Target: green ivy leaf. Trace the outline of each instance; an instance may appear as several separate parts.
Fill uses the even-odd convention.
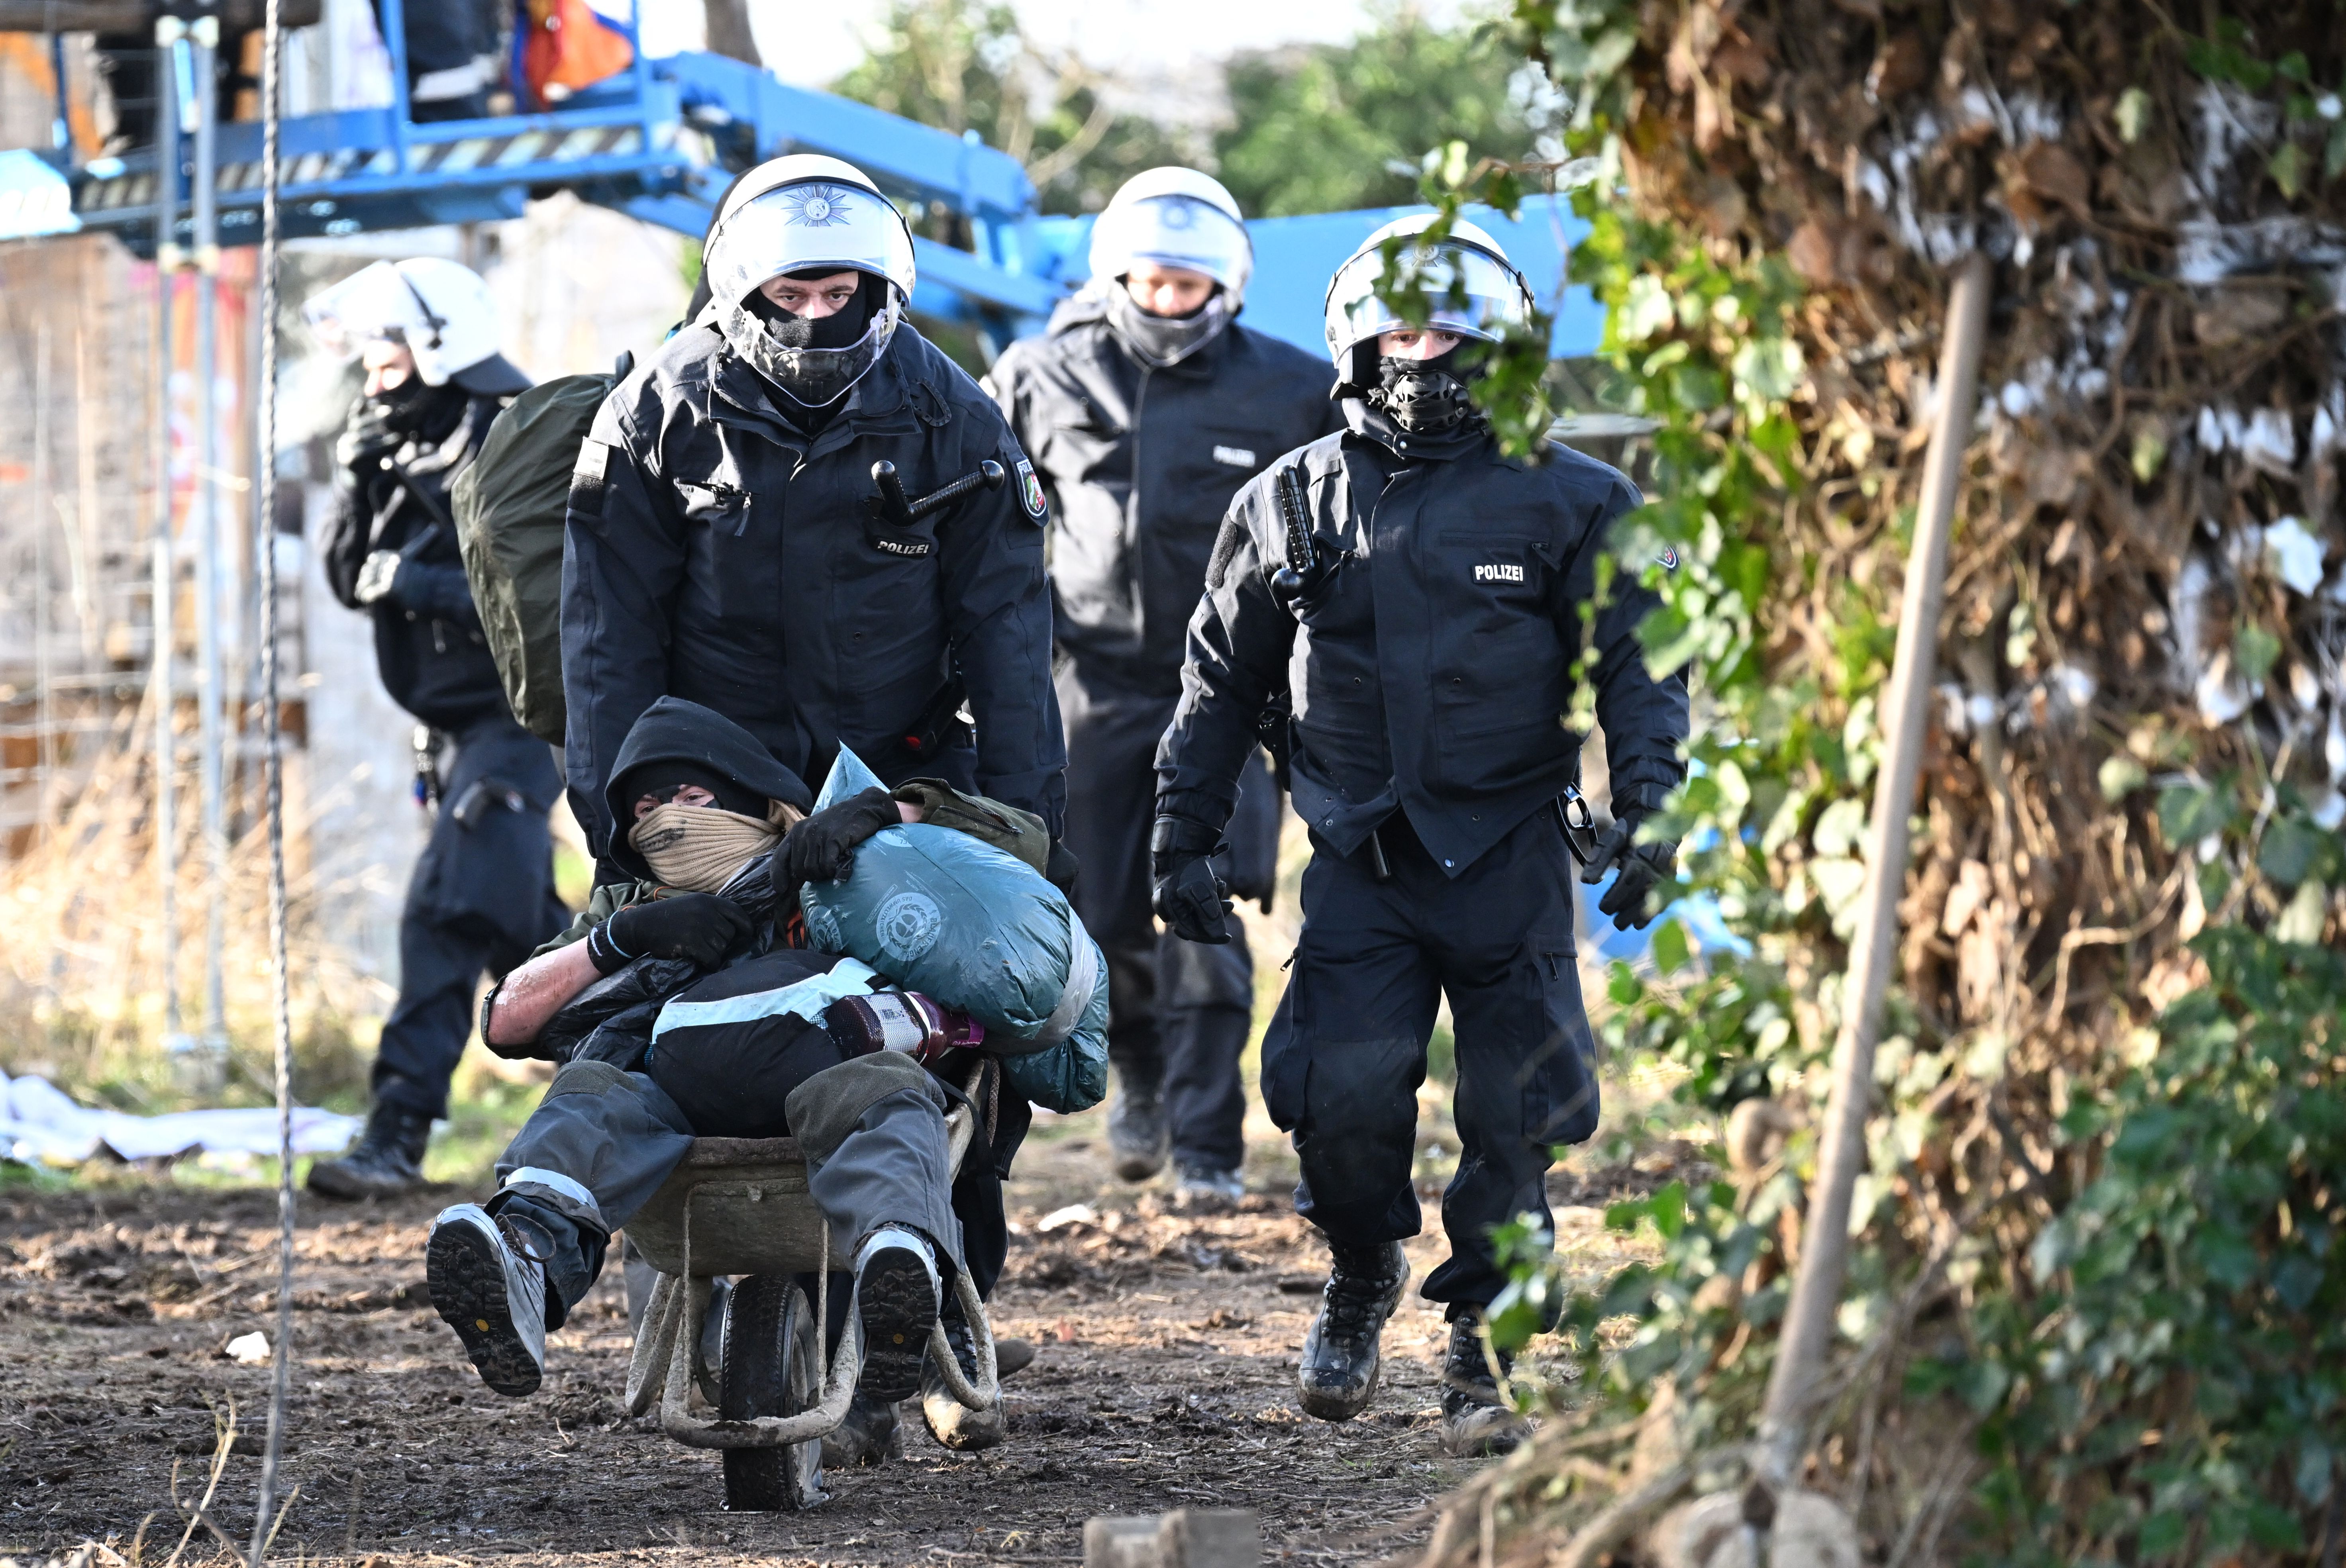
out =
[[[1801,385],[1805,366],[1804,358],[1798,343],[1785,337],[1749,340],[1738,348],[1730,363],[1733,373],[1745,395],[1762,401],[1780,402],[1790,397]]]
[[[2144,1521],[2137,1540],[2140,1551],[2147,1556],[2165,1555],[2179,1550],[2185,1543],[2188,1532],[2188,1521],[2181,1513],[2171,1511],[2163,1511],[2152,1514]]]
[[[2147,125],[2153,101],[2147,92],[2139,87],[2129,87],[2120,97],[2115,108],[2115,118],[2124,143],[2131,145],[2139,139]]]
[[[2305,184],[2306,158],[2301,148],[2293,140],[2286,140],[2269,160],[2268,170],[2285,198],[2294,200],[2301,194]]]
[[[2243,677],[2250,682],[2262,682],[2270,672],[2281,650],[2281,641],[2278,636],[2259,626],[2250,623],[2242,626],[2235,636],[2234,651]]]
[[[1674,974],[1688,963],[1691,957],[1690,946],[1684,928],[1675,919],[1664,921],[1654,929],[1651,946],[1657,969],[1664,975]]]
[[[1629,281],[1626,295],[1615,315],[1619,340],[1630,343],[1643,342],[1675,324],[1676,309],[1660,279],[1650,273],[1640,273]]]
[[[2098,770],[2097,780],[2100,791],[2106,801],[2116,804],[2147,783],[2149,776],[2143,765],[2130,755],[2118,753],[2104,759]]]
[[[2225,831],[2235,817],[2235,805],[2230,789],[2186,785],[2168,788],[2161,792],[2157,813],[2167,845],[2179,850],[2196,844],[2211,834]]]
[[[2292,815],[2277,818],[2267,827],[2259,846],[2258,863],[2260,870],[2276,883],[2293,889],[2324,867],[2334,842],[2331,836],[2310,820]]]

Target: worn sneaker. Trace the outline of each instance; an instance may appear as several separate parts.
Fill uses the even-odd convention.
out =
[[[1119,1071],[1116,1095],[1109,1108],[1107,1125],[1114,1173],[1124,1181],[1137,1182],[1148,1179],[1162,1169],[1169,1155],[1170,1134],[1158,1084],[1141,1083]]]
[[[545,1269],[517,1229],[491,1216],[478,1205],[462,1204],[444,1210],[435,1219],[427,1242],[427,1282],[435,1311],[456,1330],[466,1352],[489,1389],[510,1397],[525,1396],[539,1388],[545,1361],[546,1308]]]
[[[991,1410],[976,1412],[961,1404],[950,1390],[935,1364],[933,1346],[930,1359],[923,1364],[921,1390],[923,1419],[933,1437],[944,1447],[964,1452],[990,1449],[1003,1441],[1005,1430],[1005,1413],[999,1400]],[[964,1379],[974,1384],[979,1372],[971,1330],[957,1311],[945,1318],[945,1333]],[[997,1381],[1000,1375],[1000,1349],[997,1345]]]
[[[863,1360],[857,1390],[865,1396],[892,1402],[908,1398],[921,1388],[921,1368],[939,1311],[941,1282],[929,1242],[911,1230],[885,1226],[865,1239],[856,1257],[853,1311],[862,1328]]]
[[[1484,1457],[1510,1452],[1530,1435],[1530,1424],[1507,1402],[1498,1385],[1477,1317],[1462,1317],[1453,1321],[1442,1376],[1442,1448],[1445,1453],[1457,1458]],[[1512,1369],[1514,1354],[1493,1347],[1501,1374]]]
[[[1367,1248],[1331,1247],[1333,1262],[1321,1308],[1307,1334],[1298,1374],[1300,1404],[1307,1414],[1331,1421],[1350,1420],[1367,1407],[1376,1391],[1380,1376],[1382,1328],[1397,1305],[1409,1276],[1409,1266],[1400,1242]]]
[[[1176,1168],[1175,1201],[1179,1207],[1205,1208],[1221,1207],[1235,1204],[1245,1196],[1245,1185],[1239,1171],[1179,1162]]]
[[[822,1438],[821,1460],[824,1465],[843,1469],[880,1465],[890,1459],[902,1459],[903,1451],[897,1405],[892,1401],[875,1399],[860,1390],[852,1398],[841,1425]]]
[[[423,1185],[421,1165],[429,1138],[433,1117],[396,1104],[380,1101],[372,1109],[360,1140],[341,1157],[313,1163],[306,1183],[311,1191],[328,1197],[348,1200],[402,1195]]]

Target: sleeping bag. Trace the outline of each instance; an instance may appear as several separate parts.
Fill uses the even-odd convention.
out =
[[[882,830],[857,849],[852,872],[842,882],[809,882],[799,892],[809,941],[818,950],[852,956],[897,983],[965,1011],[986,1027],[988,1049],[1001,1054],[1010,1084],[1035,1104],[1060,1112],[1086,1109],[1105,1095],[1108,983],[1104,958],[1064,895],[1026,863],[965,833],[922,822]],[[815,806],[818,810],[881,782],[852,752],[842,748]]]

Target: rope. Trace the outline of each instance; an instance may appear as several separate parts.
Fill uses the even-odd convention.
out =
[[[264,1458],[249,1559],[250,1568],[260,1568],[274,1533],[277,1492],[290,1384],[296,1207],[291,1111],[291,1042],[284,860],[281,738],[280,733],[276,528],[280,208],[280,130],[283,34],[282,0],[266,0],[264,59],[261,87],[263,197],[259,287],[261,333],[257,562],[259,575],[260,669],[263,708],[265,812],[269,856],[269,935],[273,986],[275,1090],[279,1126],[279,1270],[276,1330]]]

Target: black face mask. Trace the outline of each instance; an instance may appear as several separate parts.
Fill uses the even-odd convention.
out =
[[[368,400],[386,429],[411,434],[430,427],[437,417],[465,396],[453,382],[437,388],[427,385],[420,375],[412,372],[399,385],[379,392]]]
[[[777,306],[760,291],[753,293],[746,305],[764,321],[767,333],[782,347],[792,350],[813,349],[837,350],[851,347],[862,338],[885,300],[885,285],[869,273],[860,273],[857,292],[845,307],[827,316],[811,319],[800,316]]]
[[[1377,382],[1366,390],[1365,402],[1386,414],[1399,429],[1410,434],[1431,435],[1452,431],[1476,415],[1465,380],[1461,377],[1463,344],[1428,360],[1407,360],[1386,356],[1377,360]]]

